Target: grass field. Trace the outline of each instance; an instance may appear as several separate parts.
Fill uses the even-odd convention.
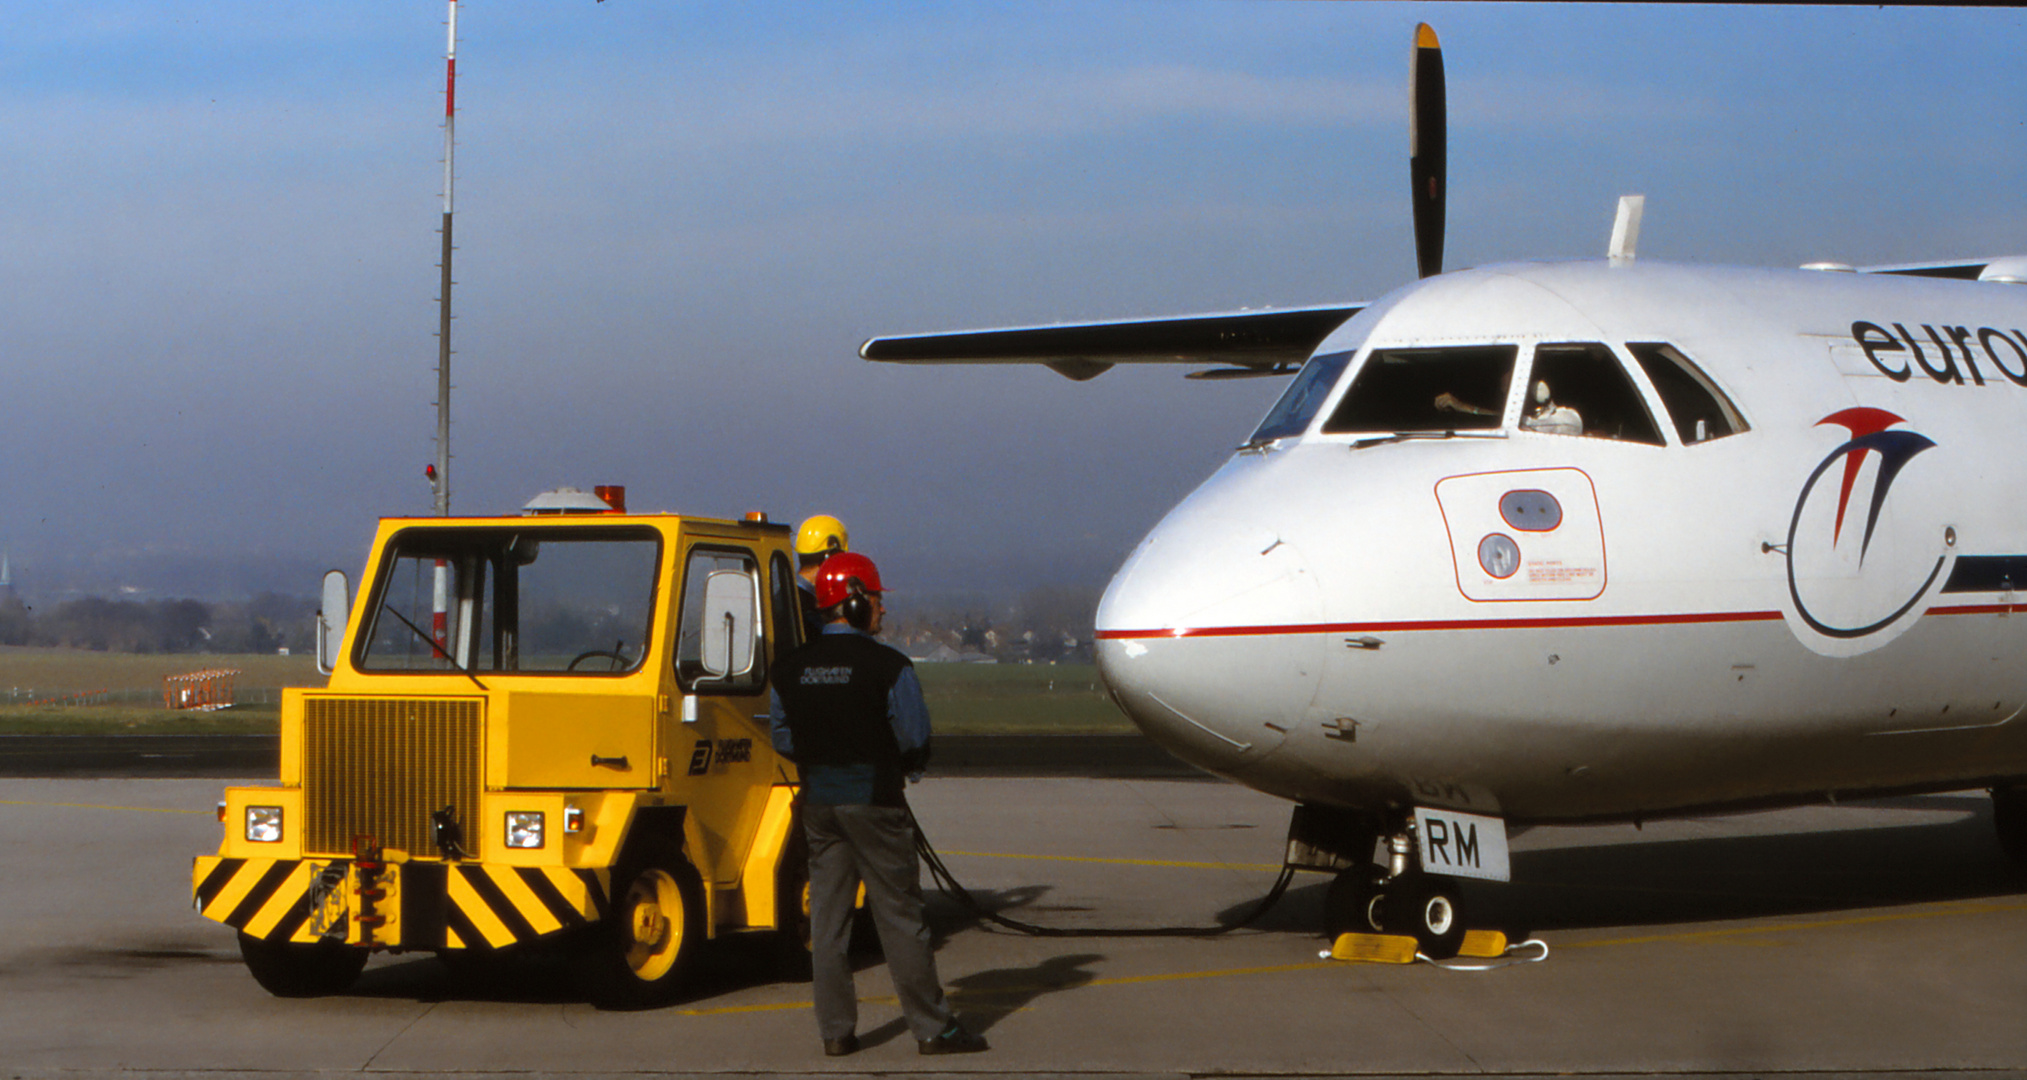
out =
[[[279,687],[324,685],[311,657],[260,655],[131,655],[75,650],[0,646],[0,734],[255,733],[276,731]],[[1104,694],[1093,665],[922,664],[917,668],[937,731],[963,734],[1131,732],[1131,725]],[[206,713],[165,709],[161,701],[162,678],[207,668],[237,668],[235,708]]]
[[[935,730],[965,734],[1130,732],[1136,730],[1106,695],[1093,664],[1026,665],[960,664],[917,664]]]

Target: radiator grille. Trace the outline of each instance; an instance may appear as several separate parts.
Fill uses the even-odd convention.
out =
[[[482,701],[471,699],[313,698],[304,701],[303,779],[306,853],[350,853],[355,835],[372,835],[383,846],[432,857],[437,854],[430,814],[447,806],[455,807],[468,853],[480,851],[482,823],[478,810],[482,778]]]

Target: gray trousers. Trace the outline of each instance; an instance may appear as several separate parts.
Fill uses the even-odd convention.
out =
[[[814,1005],[821,1039],[840,1039],[855,1032],[857,1021],[856,991],[848,951],[857,886],[864,881],[870,910],[906,1022],[917,1039],[932,1039],[947,1029],[953,1019],[936,971],[924,910],[911,817],[905,809],[874,806],[804,804],[802,812],[809,857]]]

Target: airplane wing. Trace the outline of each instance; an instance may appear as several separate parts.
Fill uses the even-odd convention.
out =
[[[2027,272],[2027,260],[2020,256],[2002,256],[1990,258],[1968,259],[1940,262],[1857,267],[1859,272],[1978,281],[1982,280],[2016,283],[2022,280],[2023,272]]]
[[[1322,340],[1366,305],[1359,304],[984,330],[873,338],[861,345],[860,354],[865,360],[917,364],[1042,364],[1075,381],[1091,379],[1119,363],[1225,364],[1224,368],[1192,373],[1190,378],[1223,378],[1290,373],[1304,362]]]

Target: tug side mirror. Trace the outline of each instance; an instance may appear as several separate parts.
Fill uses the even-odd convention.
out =
[[[706,581],[702,625],[702,665],[709,678],[720,679],[745,675],[753,670],[755,659],[754,629],[758,593],[751,574],[736,570],[718,570],[710,573]]]
[[[333,569],[323,577],[320,609],[316,616],[316,655],[318,669],[321,674],[330,675],[336,666],[348,618],[349,598],[349,584],[345,572]]]

